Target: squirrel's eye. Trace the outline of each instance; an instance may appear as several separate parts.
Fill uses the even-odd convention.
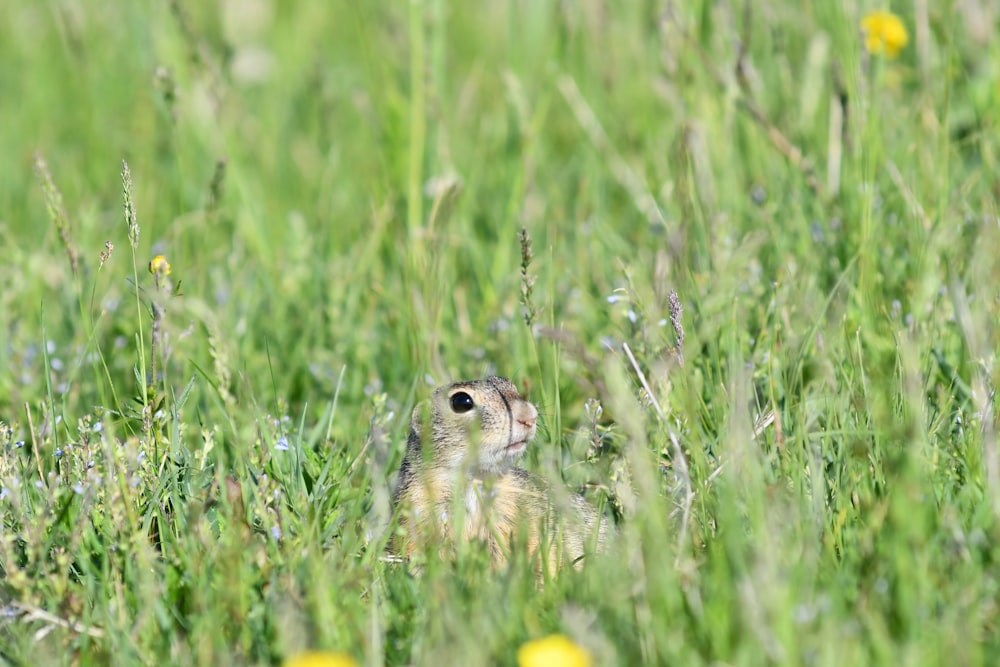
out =
[[[451,407],[454,413],[465,413],[473,409],[475,406],[473,399],[468,393],[462,392],[458,392],[450,397],[450,401]]]

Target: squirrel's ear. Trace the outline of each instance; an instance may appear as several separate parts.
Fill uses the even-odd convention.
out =
[[[415,404],[411,419],[411,429],[419,433],[423,430],[423,424],[430,424],[430,418],[425,419],[424,415],[427,414],[429,416],[431,403],[428,399]]]

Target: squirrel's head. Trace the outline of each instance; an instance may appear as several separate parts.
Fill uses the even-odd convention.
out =
[[[536,433],[537,411],[534,405],[522,397],[510,380],[500,377],[489,377],[478,381],[458,382],[439,388],[433,394],[428,407],[414,409],[412,428],[421,435],[420,443],[431,443],[432,450],[423,447],[423,458],[433,466],[453,469],[468,463],[485,472],[501,472],[510,467],[521,456]],[[422,416],[429,408],[431,416],[429,428]]]

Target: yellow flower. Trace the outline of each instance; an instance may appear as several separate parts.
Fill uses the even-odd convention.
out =
[[[552,635],[544,638],[528,642],[521,646],[517,654],[518,663],[520,667],[590,667],[592,660],[590,653],[585,649],[577,645],[563,635]]]
[[[908,34],[905,26],[899,17],[887,11],[876,11],[864,17],[861,23],[861,29],[864,35],[866,49],[872,54],[877,55],[884,54],[889,58],[895,58],[899,52],[908,42]]]
[[[171,268],[169,263],[163,255],[158,255],[152,259],[149,265],[149,272],[153,274],[171,275]]]
[[[292,656],[286,659],[282,667],[358,667],[358,663],[350,656],[343,653],[315,651],[307,651]]]

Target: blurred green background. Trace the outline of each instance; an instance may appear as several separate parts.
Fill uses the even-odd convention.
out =
[[[590,649],[596,664],[994,664],[999,654],[1000,471],[995,410],[1000,292],[997,159],[1000,81],[997,8],[987,2],[803,3],[781,2],[369,2],[7,0],[0,8],[0,323],[0,572],[0,660],[15,664],[273,664],[308,646],[346,651],[362,664],[514,664],[517,645],[559,631]],[[388,489],[402,453],[410,411],[437,384],[495,373],[510,376],[539,407],[545,425],[525,465],[608,506],[622,529],[613,556],[538,587],[528,561],[491,573],[475,547],[417,577],[380,558]],[[910,37],[896,59],[866,52],[860,21],[875,10],[893,10]],[[130,169],[139,234],[132,248],[123,206],[123,159]],[[668,317],[672,289],[683,304],[683,350]],[[682,446],[691,480],[680,477],[671,432]],[[529,234],[533,258],[522,274],[521,229]],[[170,263],[169,277],[146,270],[157,254]],[[682,510],[688,485],[694,499],[687,525]]]

